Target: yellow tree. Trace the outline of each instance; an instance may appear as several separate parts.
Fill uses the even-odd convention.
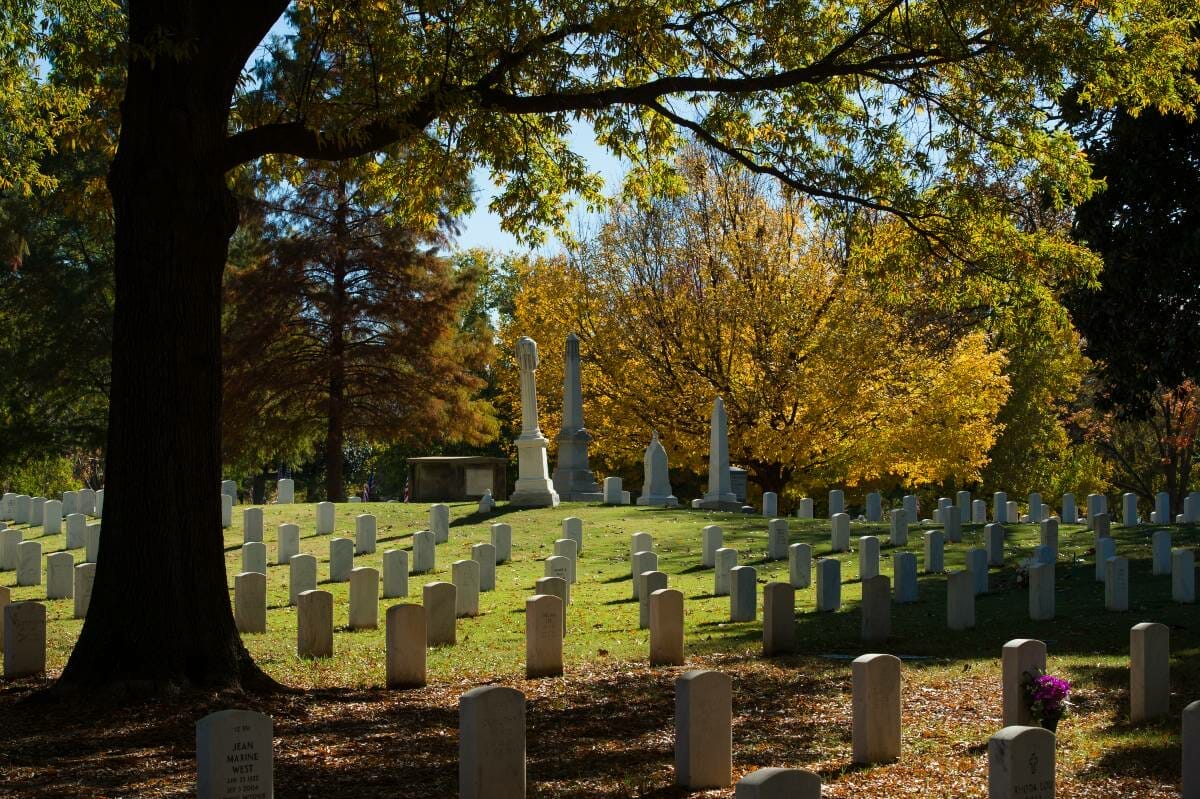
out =
[[[676,166],[689,190],[647,202],[615,206],[597,234],[566,257],[528,265],[508,338],[531,334],[544,348],[542,387],[560,384],[562,342],[569,331],[579,334],[584,361],[585,418],[596,439],[597,464],[618,468],[638,462],[652,427],[660,432],[675,464],[702,470],[707,451],[709,410],[714,397],[723,396],[729,414],[731,456],[764,491],[794,492],[835,482],[850,485],[922,484],[954,476],[975,479],[997,434],[995,414],[1008,392],[1001,353],[991,352],[982,333],[935,341],[880,290],[847,236],[816,219],[806,201],[779,194],[735,165],[688,150]],[[559,397],[545,389],[544,424],[556,427]]]

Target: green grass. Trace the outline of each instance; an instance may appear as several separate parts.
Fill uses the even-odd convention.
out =
[[[380,620],[391,603],[419,602],[423,583],[449,579],[452,561],[469,558],[471,545],[489,540],[489,524],[502,520],[513,527],[513,560],[497,567],[497,589],[480,595],[480,617],[459,619],[457,646],[433,649],[429,655],[430,679],[483,679],[522,672],[524,653],[524,599],[529,596],[567,516],[583,517],[585,543],[568,613],[569,629],[564,654],[567,667],[599,658],[632,661],[647,659],[648,631],[638,630],[638,605],[630,598],[629,541],[632,532],[649,532],[670,586],[684,592],[686,649],[695,653],[754,650],[761,640],[761,622],[729,623],[729,597],[713,597],[713,570],[700,568],[700,530],[705,524],[720,524],[727,545],[739,551],[739,564],[757,568],[759,584],[789,578],[787,561],[766,561],[766,518],[701,511],[565,504],[556,509],[501,510],[482,518],[471,504],[452,505],[450,542],[438,546],[434,573],[410,576],[409,598],[381,601]],[[1103,585],[1093,580],[1092,533],[1079,526],[1062,526],[1056,584],[1057,618],[1038,623],[1028,620],[1026,591],[1016,586],[1016,565],[1030,556],[1039,539],[1035,525],[1011,525],[1004,567],[991,569],[990,592],[977,598],[975,630],[951,633],[945,626],[945,575],[919,575],[920,600],[912,605],[893,605],[893,638],[872,648],[900,654],[950,659],[995,658],[1004,641],[1018,636],[1044,639],[1054,655],[1082,661],[1070,668],[1083,670],[1097,656],[1120,659],[1127,654],[1129,626],[1146,619],[1174,627],[1172,650],[1178,660],[1196,657],[1196,607],[1172,603],[1170,578],[1150,575],[1150,527],[1112,528],[1120,554],[1131,559],[1130,612],[1114,613],[1103,610]],[[354,565],[381,568],[383,550],[410,547],[412,531],[426,528],[427,505],[339,504],[334,535],[316,536],[313,505],[265,506],[264,525],[268,554],[268,633],[244,636],[248,648],[270,674],[289,684],[311,687],[380,685],[383,679],[384,630],[347,631],[348,583],[327,583],[329,542],[334,536],[353,537],[355,515],[369,511],[377,516],[378,546],[376,554],[356,556]],[[842,561],[842,611],[816,614],[813,588],[796,590],[798,652],[861,654],[857,552],[831,554],[828,521],[790,519],[791,542],[810,542],[815,557],[836,557]],[[277,527],[283,523],[298,523],[302,529],[301,551],[317,556],[319,588],[333,592],[335,603],[335,658],[308,662],[295,657],[295,609],[288,606],[288,567],[274,565]],[[72,619],[72,600],[50,600],[49,666],[52,672],[62,667],[82,623]],[[890,576],[892,553],[914,551],[921,565],[921,529],[913,527],[906,547],[890,548],[886,525],[853,523],[851,536],[855,551],[859,535],[877,535],[882,539],[881,570]],[[945,545],[946,570],[964,569],[966,550],[982,544],[982,526],[967,525],[961,543]],[[241,506],[224,537],[230,591],[241,566]],[[1196,546],[1200,536],[1195,527],[1175,527],[1174,546]],[[66,541],[63,535],[37,537],[40,527],[27,532],[43,543],[43,555],[60,550]],[[44,599],[44,586],[12,587],[12,600]],[[16,574],[7,571],[0,581],[12,586]]]
[[[884,541],[880,569],[890,576],[892,552],[915,551],[921,565],[921,528],[911,528],[908,547],[889,548],[886,525],[852,524],[853,553],[831,555],[829,521],[790,519],[790,541],[812,543],[814,555],[842,560],[842,611],[816,614],[813,588],[797,590],[797,655],[767,660],[760,658],[762,620],[730,624],[728,597],[712,597],[713,571],[699,567],[701,527],[719,523],[742,564],[756,567],[759,584],[787,578],[787,561],[766,562],[766,519],[738,514],[570,504],[554,509],[500,511],[480,518],[473,503],[452,505],[450,541],[437,547],[437,569],[430,575],[411,575],[408,599],[380,600],[380,620],[395,602],[419,602],[423,583],[449,579],[451,562],[469,557],[470,545],[489,540],[489,524],[502,520],[513,527],[513,561],[497,567],[497,590],[480,595],[481,616],[458,620],[458,644],[429,651],[430,688],[413,692],[379,691],[384,681],[384,630],[347,631],[348,583],[328,584],[329,536],[316,536],[313,505],[267,506],[264,511],[268,560],[274,561],[278,524],[299,523],[302,551],[317,556],[319,587],[335,595],[335,657],[307,661],[295,657],[296,609],[287,606],[288,566],[268,567],[268,633],[243,636],[247,646],[266,671],[285,684],[311,689],[302,710],[285,697],[265,706],[277,719],[283,761],[305,763],[310,740],[338,740],[335,721],[309,731],[308,718],[339,719],[343,702],[352,702],[368,725],[416,713],[422,724],[394,734],[453,735],[453,698],[475,684],[496,681],[519,686],[531,700],[530,730],[554,730],[572,754],[531,747],[531,775],[539,775],[541,795],[636,795],[645,786],[670,785],[670,679],[682,669],[648,669],[648,631],[637,630],[638,606],[630,597],[629,540],[634,531],[651,533],[661,569],[684,595],[688,665],[727,669],[735,679],[735,754],[739,772],[762,765],[801,765],[819,770],[834,796],[897,795],[895,785],[924,785],[928,796],[979,796],[985,741],[999,726],[999,653],[1005,640],[1036,637],[1048,642],[1050,671],[1071,678],[1076,709],[1059,731],[1060,796],[1169,796],[1178,782],[1180,709],[1200,695],[1200,642],[1197,607],[1172,603],[1170,577],[1151,577],[1150,526],[1112,529],[1120,554],[1130,558],[1130,612],[1107,612],[1090,554],[1093,534],[1078,526],[1061,527],[1055,621],[1029,621],[1026,590],[1016,585],[1017,567],[1039,541],[1034,525],[1010,525],[1006,563],[990,572],[990,592],[977,598],[975,629],[956,633],[946,628],[946,576],[919,574],[920,601],[893,607],[892,638],[868,647],[860,642],[857,536],[872,534]],[[848,765],[849,659],[870,650],[904,655],[904,760],[892,766],[863,770]],[[567,516],[583,518],[585,544],[569,609],[563,680],[524,681],[524,605]],[[1169,718],[1136,727],[1128,723],[1128,628],[1144,620],[1171,626],[1173,693]],[[386,548],[410,548],[412,532],[426,527],[428,506],[395,504],[338,505],[335,536],[353,537],[355,515],[369,511],[377,516],[378,552],[355,558],[355,565],[379,568]],[[80,629],[71,600],[49,600],[48,666],[51,677],[62,668]],[[230,590],[241,567],[241,507],[224,536]],[[946,545],[945,568],[963,569],[967,549],[982,545],[982,526],[967,525],[961,543]],[[613,729],[611,766],[590,763],[606,724]],[[1174,546],[1197,546],[1200,530],[1175,526]],[[44,599],[44,586],[12,588],[13,600]],[[440,795],[449,789],[438,771],[421,795]],[[65,536],[41,536],[44,555],[62,549]],[[177,786],[187,784],[187,767],[166,775]],[[319,770],[307,776],[319,785],[332,775]],[[0,584],[13,585],[15,573],[4,572]],[[175,732],[187,743],[187,719]]]

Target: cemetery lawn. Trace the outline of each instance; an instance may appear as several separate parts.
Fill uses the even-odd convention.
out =
[[[450,542],[438,546],[435,572],[410,576],[408,599],[380,600],[380,613],[396,602],[419,602],[423,583],[450,579],[450,563],[470,557],[470,545],[488,541],[491,522],[512,524],[513,562],[497,566],[497,591],[480,594],[480,616],[458,620],[458,645],[429,650],[429,687],[404,691],[383,689],[384,630],[347,631],[348,583],[327,583],[330,535],[317,537],[313,505],[267,506],[264,522],[268,552],[268,633],[243,636],[247,647],[270,676],[301,691],[268,696],[192,695],[125,706],[100,696],[78,704],[42,701],[43,679],[0,683],[0,797],[178,797],[194,795],[194,722],[210,711],[232,707],[256,708],[274,717],[277,797],[449,797],[457,794],[457,697],[486,682],[513,685],[527,694],[529,796],[675,797],[689,795],[673,786],[673,681],[688,668],[716,668],[734,677],[734,777],[764,766],[802,767],[820,772],[829,797],[986,797],[986,739],[1001,727],[999,658],[1002,644],[1013,638],[1042,638],[1049,649],[1048,671],[1071,680],[1074,709],[1058,728],[1058,797],[1170,797],[1179,791],[1181,709],[1200,696],[1200,613],[1171,601],[1171,577],[1151,577],[1150,527],[1112,527],[1119,554],[1130,558],[1130,612],[1107,612],[1094,573],[1091,532],[1068,525],[1060,531],[1055,621],[1029,621],[1026,589],[1017,585],[1019,566],[1039,541],[1036,525],[1010,525],[1006,564],[991,570],[989,593],[976,598],[976,628],[958,633],[946,629],[946,576],[920,574],[920,601],[893,607],[892,637],[884,645],[859,642],[858,535],[878,535],[883,543],[881,572],[891,576],[891,553],[912,550],[922,564],[920,529],[913,527],[906,548],[890,548],[886,524],[852,524],[853,553],[842,553],[842,611],[816,614],[813,588],[797,589],[797,648],[791,657],[761,658],[761,591],[766,582],[788,579],[788,561],[766,562],[766,518],[699,511],[567,504],[553,510],[500,510],[482,518],[471,504],[451,505]],[[524,680],[524,604],[567,515],[584,519],[584,547],[568,613],[564,678]],[[850,659],[868,652],[886,652],[903,657],[903,755],[898,763],[861,769],[850,764]],[[686,668],[648,668],[648,631],[638,629],[638,603],[630,598],[629,537],[640,530],[652,534],[661,569],[685,596]],[[307,662],[295,657],[296,611],[288,605],[288,566],[274,566],[276,528],[290,522],[302,526],[301,551],[317,555],[319,588],[334,594],[335,657]],[[1144,620],[1171,627],[1171,715],[1135,728],[1128,721],[1128,628]],[[729,623],[729,597],[712,597],[713,570],[700,568],[700,530],[719,523],[742,564],[758,569],[759,613],[756,622]],[[381,568],[383,550],[410,547],[412,532],[427,527],[425,504],[338,505],[335,536],[353,538],[355,514],[369,511],[378,518],[378,552],[355,557],[355,565]],[[81,626],[69,600],[50,600],[47,665],[52,678],[61,671]],[[814,558],[831,556],[828,521],[790,519],[790,541],[812,543]],[[229,586],[241,568],[241,507],[224,537]],[[946,569],[963,569],[966,549],[982,545],[982,526],[966,525],[962,544],[946,544]],[[14,572],[3,573],[14,600],[45,598],[45,586],[14,587]],[[33,527],[26,535],[43,543],[43,555],[63,549],[64,535],[43,536]],[[1174,546],[1200,546],[1196,527],[1174,527]],[[691,795],[732,797],[732,789]]]

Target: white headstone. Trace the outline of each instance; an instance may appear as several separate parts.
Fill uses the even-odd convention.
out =
[[[893,553],[894,601],[898,604],[906,604],[916,602],[918,598],[917,560],[915,553]]]
[[[632,598],[637,600],[640,596],[640,585],[637,576],[649,571],[656,571],[658,567],[658,557],[656,553],[648,551],[641,551],[633,554],[631,558],[631,568]],[[547,576],[561,576],[569,580],[569,575],[547,573]]]
[[[714,579],[714,596],[723,596],[730,594],[730,571],[737,566],[737,550],[733,548],[723,547],[717,550],[715,554]]]
[[[427,642],[426,615],[423,607],[415,604],[402,604],[389,607],[385,617],[385,639],[386,680],[388,688],[421,687],[426,684],[426,658]]]
[[[371,554],[376,551],[377,525],[376,517],[370,514],[360,514],[356,516],[355,549],[356,554]]]
[[[1009,522],[1008,515],[1008,503],[1006,493],[1002,491],[994,492],[993,499],[993,521],[997,523],[1004,524]]]
[[[7,528],[0,531],[0,571],[8,571],[18,569],[18,547],[24,540],[23,531],[15,528]]]
[[[723,535],[721,527],[717,525],[707,525],[702,530],[702,565],[706,568],[712,568],[715,564],[715,553],[723,544]]]
[[[1169,663],[1170,659],[1170,633],[1167,625],[1155,623],[1138,623],[1130,629],[1130,721],[1135,724],[1166,715],[1169,709],[1170,691]]]
[[[277,537],[277,564],[281,565],[289,563],[292,557],[300,553],[299,541],[300,537],[300,529],[298,525],[292,524],[282,524],[278,526]]]
[[[901,665],[899,658],[888,654],[865,654],[852,661],[852,761],[857,764],[870,764],[893,761],[899,758],[901,746]]]
[[[757,572],[752,566],[737,566],[730,570],[730,622],[753,621],[757,616],[757,589],[756,584]]]
[[[457,590],[454,584],[440,581],[424,584],[422,592],[423,604],[426,616],[427,646],[452,645],[456,643],[456,624]]]
[[[828,515],[831,518],[837,514],[845,513],[845,506],[844,491],[840,489],[831,489],[828,494]]]
[[[850,519],[848,515],[840,512],[831,516],[831,541],[832,551],[837,552],[848,552],[850,548]]]
[[[486,686],[473,689],[462,695],[459,704],[459,799],[494,799],[526,796],[526,742],[525,697],[519,690],[503,686]]]
[[[807,588],[811,585],[812,561],[812,552],[811,545],[807,543],[790,544],[788,549],[789,565],[789,582],[795,588]]]
[[[73,597],[74,569],[74,557],[68,552],[57,552],[46,556],[46,571],[47,599],[64,599]]]
[[[1129,611],[1129,561],[1123,557],[1110,557],[1106,562],[1105,595],[1105,606],[1108,611]]]
[[[349,582],[351,571],[354,567],[354,543],[351,539],[336,537],[329,540],[329,581],[334,582]]]
[[[1166,492],[1158,492],[1155,497],[1155,510],[1158,515],[1158,519],[1159,523],[1166,524],[1170,523],[1173,517],[1170,510],[1171,506],[1170,494]]]
[[[271,716],[253,711],[232,709],[216,712],[205,717],[196,723],[197,799],[273,799],[273,732]]]
[[[1122,495],[1122,522],[1124,526],[1136,526],[1137,522],[1137,494],[1127,492]]]
[[[576,542],[576,555],[582,555],[584,549],[583,534],[583,520],[577,517],[567,517],[562,520],[562,538],[570,539]]]
[[[557,539],[554,543],[554,554],[558,556],[565,557],[569,562],[568,573],[569,575],[568,579],[571,584],[577,584],[577,543],[572,539],[567,538]]]
[[[1074,494],[1067,493],[1062,496],[1061,504],[1062,508],[1061,519],[1064,524],[1078,524],[1078,512]]]
[[[229,529],[232,525],[232,517],[233,499],[223,492],[220,496],[220,503],[221,525],[223,529]]]
[[[1034,639],[1013,639],[1003,645],[1001,662],[1002,672],[1002,713],[1004,726],[1021,725],[1033,724],[1025,694],[1024,684],[1026,679],[1046,671],[1047,648],[1044,642]]]
[[[623,493],[622,481],[620,477],[611,476],[604,479],[603,488],[604,504],[611,505],[623,505]]]
[[[966,562],[967,570],[972,574],[973,586],[976,595],[988,593],[989,584],[989,573],[988,554],[986,550],[981,548],[972,548],[966,552]]]
[[[882,499],[879,492],[869,492],[866,497],[865,517],[868,522],[875,523],[881,522],[883,517],[882,510]]]
[[[297,600],[297,656],[301,658],[314,658],[333,657],[333,595],[327,591],[309,590],[299,593]]]
[[[419,574],[433,572],[436,558],[434,536],[431,531],[418,531],[413,534],[412,541],[412,574]]]
[[[840,562],[835,558],[822,558],[817,561],[816,570],[816,609],[820,612],[830,612],[839,610],[841,606],[841,585]]]
[[[33,586],[40,585],[42,581],[41,569],[42,547],[40,541],[23,541],[17,546],[18,554],[18,561],[16,573],[16,586]]]
[[[46,607],[39,602],[25,601],[21,602],[11,602],[3,607],[3,624],[4,678],[9,679],[44,674],[46,665]]]
[[[257,572],[265,575],[267,572],[267,548],[265,544],[260,542],[252,542],[242,545],[242,572]]]
[[[778,654],[789,654],[794,650],[795,640],[795,590],[790,584],[781,582],[770,582],[764,587],[763,598],[763,656],[768,657]]]
[[[773,518],[778,516],[778,493],[769,491],[763,493],[763,500],[762,515],[767,518]]]
[[[1051,549],[1055,559],[1057,560],[1059,535],[1059,520],[1053,516],[1041,522],[1039,533],[1040,545],[1048,547]]]
[[[800,499],[797,508],[797,517],[803,519],[814,519],[814,503],[812,498],[804,497]]]
[[[1006,533],[1004,526],[998,523],[992,523],[985,526],[985,539],[988,556],[988,566],[1000,567],[1004,566],[1004,552]]]
[[[861,624],[861,639],[866,642],[884,642],[891,636],[891,581],[886,575],[877,575],[862,581]]]
[[[923,533],[924,553],[924,573],[939,573],[945,570],[944,563],[944,547],[943,532],[936,530]]]
[[[471,546],[471,559],[479,564],[479,587],[481,592],[487,592],[494,591],[496,587],[496,549],[491,543],[481,543]]]
[[[681,591],[663,588],[651,592],[649,605],[650,613],[649,623],[650,631],[650,666],[669,665],[678,666],[684,664],[684,599]]]
[[[1189,548],[1177,548],[1172,550],[1171,562],[1172,566],[1172,597],[1175,602],[1183,604],[1191,604],[1195,602],[1196,595],[1195,584],[1196,575],[1194,551]]]
[[[88,523],[87,518],[84,514],[77,513],[73,513],[66,516],[66,549],[73,549],[81,548],[85,546],[85,534]]]
[[[365,566],[352,569],[349,580],[349,628],[353,630],[362,629],[377,629],[378,623],[379,571]]]
[[[456,603],[455,612],[457,617],[473,617],[479,615],[480,571],[479,564],[473,560],[457,560],[452,565],[451,571],[452,579],[456,589]]]
[[[496,549],[496,560],[497,564],[507,563],[511,558],[511,526],[506,523],[497,523],[491,525],[490,529],[491,543]]]
[[[438,503],[431,506],[428,513],[429,530],[433,533],[435,544],[446,543],[449,539],[450,511],[449,506],[443,503]]]
[[[100,544],[102,525],[98,522],[85,524],[84,535],[85,560],[88,562],[97,562]]]
[[[1035,621],[1050,620],[1055,617],[1055,566],[1050,564],[1032,565],[1028,570],[1029,590],[1029,611],[1030,619]]]
[[[563,624],[564,604],[558,596],[537,594],[526,599],[526,677],[530,679],[563,675]]]
[[[666,573],[659,571],[647,571],[639,575],[636,579],[640,581],[639,592],[639,629],[648,629],[650,625],[650,599],[653,592],[668,588],[668,579]]]
[[[406,550],[390,549],[383,552],[383,598],[408,597],[408,554]]]
[[[335,527],[335,505],[333,502],[325,501],[316,504],[315,509],[315,513],[316,535],[332,534]]]
[[[77,619],[85,618],[89,608],[95,574],[96,565],[92,563],[85,563],[74,566],[74,600],[73,617]]]
[[[235,624],[239,633],[266,633],[266,597],[267,579],[265,574],[257,572],[243,572],[234,577],[235,590],[234,611]]]
[[[971,521],[975,524],[985,524],[987,521],[987,507],[986,502],[982,499],[976,499],[972,501],[971,512]]]
[[[47,535],[53,535],[61,533],[63,520],[62,509],[62,503],[58,500],[47,500],[43,505],[43,532]]]
[[[707,788],[725,788],[732,783],[732,683],[728,676],[715,671],[691,670],[676,679],[675,723],[676,727],[675,750],[676,784],[693,790]]]
[[[277,481],[276,487],[277,489],[276,504],[291,504],[295,502],[294,480],[290,478],[282,478]]]
[[[972,573],[965,571],[959,571],[947,573],[947,627],[952,630],[964,630],[973,628],[975,624],[975,593]]]
[[[1007,726],[991,737],[988,743],[988,799],[1055,799],[1055,734],[1043,728],[1026,726]]]
[[[821,780],[819,774],[799,769],[771,767],[759,769],[741,778],[737,783],[735,795],[736,799],[821,799]]]
[[[880,540],[874,536],[861,536],[859,540],[859,581],[866,581],[880,574]]]
[[[767,542],[768,560],[781,560],[787,557],[787,550],[789,542],[788,520],[784,518],[773,518],[768,523]]]
[[[1096,559],[1094,571],[1095,580],[1098,582],[1104,582],[1106,575],[1106,563],[1108,559],[1115,556],[1116,552],[1116,543],[1114,539],[1107,537],[1096,539],[1095,555]]]
[[[289,559],[289,604],[294,606],[298,604],[300,595],[307,591],[315,591],[317,584],[317,558],[310,554],[296,554]]]
[[[908,530],[909,520],[905,511],[901,508],[896,508],[891,511],[890,518],[890,542],[892,546],[906,546],[908,541]]]
[[[263,509],[259,507],[248,507],[243,510],[243,543],[264,542]]]

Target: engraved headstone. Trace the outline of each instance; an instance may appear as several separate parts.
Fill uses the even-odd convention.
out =
[[[383,598],[408,597],[408,554],[406,550],[390,549],[383,552]]]
[[[376,551],[377,531],[377,521],[375,516],[371,514],[360,514],[356,516],[355,549],[355,554],[371,554]]]
[[[235,588],[234,615],[237,630],[241,633],[266,633],[266,595],[267,579],[265,574],[256,572],[243,572],[234,577]]]
[[[1139,623],[1132,627],[1130,633],[1130,721],[1135,724],[1167,714],[1169,708],[1170,690],[1169,668],[1170,654],[1170,633],[1167,625],[1156,623]]]
[[[918,596],[917,559],[915,553],[905,553],[893,553],[894,601],[898,604],[907,604],[917,602]]]
[[[9,679],[44,674],[46,666],[46,606],[38,602],[27,601],[23,602],[11,602],[3,606],[3,626],[4,678]]]
[[[865,654],[852,661],[852,761],[857,764],[871,764],[892,761],[899,758],[901,746],[901,663],[898,657],[887,654]]]
[[[415,604],[400,604],[388,608],[385,618],[385,638],[386,681],[388,687],[423,687],[426,683],[426,658],[427,642],[426,615],[423,607]]]
[[[496,564],[502,564],[508,562],[511,558],[511,536],[512,532],[510,524],[505,523],[495,523],[490,526],[490,536],[491,542],[496,550]]]
[[[730,571],[737,566],[737,558],[738,554],[736,548],[722,547],[717,550],[715,554],[714,579],[714,596],[721,596],[728,595],[730,591]]]
[[[373,568],[358,567],[351,570],[349,582],[349,621],[348,625],[351,630],[366,629],[377,629],[378,623],[379,571]]]
[[[812,549],[809,543],[796,543],[788,546],[789,570],[789,582],[795,588],[808,588],[811,583],[812,561]]]
[[[315,591],[317,584],[317,558],[310,554],[299,554],[291,557],[289,561],[289,605],[298,605],[300,595],[307,591]]]
[[[1004,644],[1002,650],[1002,713],[1004,726],[1029,725],[1033,723],[1025,695],[1024,681],[1046,671],[1047,648],[1044,642],[1034,639],[1013,639]]]
[[[196,725],[197,799],[273,799],[273,732],[271,716],[253,711],[233,709],[216,712],[201,719]]]
[[[526,678],[532,678],[559,676],[563,675],[563,622],[564,606],[562,600],[556,596],[541,594],[526,598]]]
[[[683,593],[674,589],[663,588],[651,592],[649,605],[650,611],[650,665],[684,665]]]
[[[297,600],[297,656],[301,658],[312,658],[333,657],[333,595],[327,591],[309,590],[299,593]]]
[[[526,740],[525,697],[519,690],[503,686],[487,686],[472,689],[461,696],[459,704],[459,799],[505,799],[526,797]]]
[[[427,646],[446,645],[456,644],[456,588],[454,584],[439,581],[425,584],[423,588],[423,604],[426,616]]]
[[[1007,726],[991,737],[988,743],[988,799],[1053,799],[1055,795],[1055,734],[1043,728],[1028,726]]]
[[[839,610],[841,606],[841,588],[840,561],[834,558],[823,558],[818,560],[816,567],[816,609],[820,612],[830,612]]]

